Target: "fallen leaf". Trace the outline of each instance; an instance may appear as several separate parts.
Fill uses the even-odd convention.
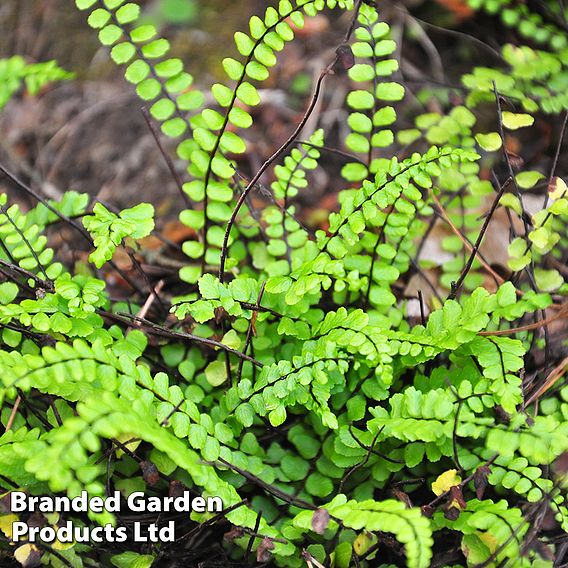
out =
[[[274,549],[274,544],[271,538],[265,537],[257,549],[257,562],[264,563],[270,561],[271,557],[270,551]]]
[[[0,530],[6,537],[10,539],[12,538],[13,524],[19,520],[18,515],[13,514],[4,515],[0,516]]]
[[[482,499],[488,482],[488,477],[491,472],[489,466],[480,466],[475,471],[473,480],[477,498],[480,500]]]
[[[14,558],[25,568],[34,568],[41,565],[41,553],[38,548],[31,544],[26,544],[17,548],[14,553]]]
[[[149,461],[143,461],[139,464],[142,471],[144,480],[148,485],[153,486],[157,484],[160,479],[160,475],[158,470],[155,464]]]
[[[330,518],[329,512],[325,509],[319,508],[314,513],[312,519],[312,530],[318,534],[323,535],[329,524]]]
[[[473,8],[471,8],[466,0],[436,0],[439,4],[443,6],[449,11],[453,14],[457,22],[461,22],[470,18],[474,15],[475,12]]]

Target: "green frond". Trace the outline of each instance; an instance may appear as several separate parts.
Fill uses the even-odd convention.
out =
[[[355,31],[356,41],[351,46],[356,63],[347,71],[355,86],[347,96],[347,103],[352,111],[348,119],[348,123],[351,130],[345,141],[347,147],[354,152],[362,155],[362,161],[349,163],[342,168],[342,175],[348,182],[360,181],[376,174],[388,165],[388,160],[379,156],[383,150],[394,142],[394,132],[388,127],[396,121],[396,112],[392,105],[404,97],[404,87],[390,78],[399,68],[398,60],[393,55],[396,49],[396,44],[390,37],[390,27],[385,22],[379,21],[379,16],[375,8],[365,4],[361,6],[358,18],[358,26]]]
[[[22,56],[15,56],[5,59],[0,59],[0,110],[2,110],[8,102],[23,86],[29,94],[36,95],[47,85],[54,82],[71,79],[74,75],[60,68],[55,61],[28,64]]]
[[[338,497],[327,508],[332,516],[342,521],[345,526],[356,530],[379,531],[393,533],[398,541],[404,544],[408,568],[425,568],[429,566],[432,554],[431,549],[433,543],[431,523],[422,514],[418,508],[408,509],[404,503],[395,500],[377,501],[371,500],[360,502]]]

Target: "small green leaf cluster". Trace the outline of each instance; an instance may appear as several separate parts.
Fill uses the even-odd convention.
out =
[[[548,206],[535,213],[532,218],[533,229],[528,233],[528,239],[518,237],[511,241],[509,248],[509,267],[515,271],[523,270],[536,256],[537,260],[552,252],[562,238],[562,232],[565,227],[565,219],[568,214],[568,194],[565,184],[553,193]],[[564,282],[559,270],[539,268],[534,270],[536,282],[540,289],[549,292],[553,292],[559,289]]]
[[[149,235],[154,228],[154,209],[152,205],[143,203],[131,208],[123,210],[118,214],[111,212],[101,203],[96,203],[93,209],[93,214],[83,217],[84,226],[93,238],[95,249],[89,256],[89,260],[98,268],[111,259],[116,249],[125,238],[140,239]]]
[[[27,92],[32,95],[38,94],[44,87],[53,82],[71,79],[74,75],[66,71],[58,66],[55,60],[49,62],[28,64],[22,56],[15,56],[5,59],[0,59],[0,111],[8,102],[24,85]]]
[[[554,2],[543,2],[543,10],[535,10],[533,6],[508,0],[468,0],[468,4],[475,9],[483,10],[491,14],[499,15],[505,26],[515,28],[525,45],[505,44],[501,50],[501,56],[509,68],[505,70],[488,67],[476,67],[471,74],[465,74],[462,79],[464,84],[471,92],[468,98],[469,104],[475,105],[490,98],[494,82],[499,92],[518,100],[526,111],[533,112],[540,110],[552,114],[568,108],[568,101],[565,90],[568,71],[566,67],[568,43],[562,22],[566,19],[566,8]],[[539,49],[532,48],[535,43]]]
[[[0,233],[3,245],[1,254],[5,261],[10,261],[22,269],[36,275],[40,279],[51,281],[62,273],[63,267],[59,262],[52,262],[55,251],[47,246],[47,237],[41,233],[44,226],[28,221],[27,217],[16,204],[6,207],[7,201],[7,195],[3,193],[0,197]]]
[[[549,45],[555,49],[560,49],[566,46],[568,42],[556,18],[562,19],[563,6],[553,2],[543,2],[546,7],[545,12],[532,11],[529,4],[517,3],[512,0],[467,0],[468,5],[477,10],[483,10],[490,14],[499,16],[505,26],[516,28],[524,40],[532,41],[544,46]]]

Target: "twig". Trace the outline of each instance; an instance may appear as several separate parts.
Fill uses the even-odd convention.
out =
[[[419,304],[421,320],[421,324],[426,327],[426,319],[425,314],[424,303],[423,294],[421,289],[420,288],[417,292]]]
[[[184,339],[203,344],[211,347],[220,349],[244,359],[259,367],[264,366],[261,362],[251,357],[220,342],[210,339],[183,332],[176,332],[145,319],[129,314],[123,313],[115,314],[103,311],[99,311],[100,314],[121,321],[125,323],[124,319],[138,321],[148,328],[148,332],[155,335],[166,337]]]
[[[469,272],[478,253],[478,251],[493,216],[499,204],[501,198],[504,193],[506,188],[512,180],[511,176],[500,188],[494,200],[488,213],[485,217],[484,221],[476,242],[472,250],[469,258],[456,283],[452,286],[452,290],[449,297],[454,300],[458,292]]]
[[[256,534],[258,533],[262,516],[262,510],[258,510],[257,516],[254,527],[253,532],[250,537],[245,553],[244,559],[245,563],[248,563],[249,557],[252,550]]]
[[[384,424],[376,433],[372,440],[370,445],[367,450],[367,453],[363,461],[360,462],[351,467],[342,479],[339,486],[338,493],[343,493],[343,488],[346,482],[352,474],[360,468],[367,464],[371,456],[374,452],[374,447],[380,434],[381,434],[385,427]],[[350,432],[353,438],[357,441],[357,440],[353,434],[351,426],[350,427]],[[362,445],[359,441],[358,443]]]
[[[561,305],[557,314],[530,324],[518,327],[508,329],[491,331],[484,331],[478,332],[478,335],[483,336],[506,336],[521,332],[535,330],[544,327],[553,322],[568,315],[568,302]]]
[[[164,285],[164,280],[160,280],[157,284],[152,290],[145,302],[139,311],[137,317],[141,318],[145,318],[146,315],[155,299],[157,298],[162,289]],[[140,328],[140,322],[135,322],[134,325]]]
[[[538,388],[536,392],[532,394],[526,402],[524,406],[528,406],[538,399],[546,392],[565,374],[568,368],[568,357],[565,357],[560,364],[555,367],[548,375],[545,380],[542,386]]]
[[[373,454],[388,462],[393,463],[403,464],[404,462],[395,459],[387,456],[375,450],[374,449],[374,445],[378,436],[375,437],[372,445],[368,446],[361,442],[354,434],[352,425],[348,427],[350,434],[354,440],[361,448],[366,450],[369,454]],[[377,434],[379,434],[383,431],[384,427],[382,427]]]
[[[258,308],[260,308],[260,304],[265,288],[265,282],[263,282],[260,289],[257,300],[256,304],[256,308],[252,315],[248,328],[244,346],[243,351],[246,355],[248,349],[251,344],[253,334],[256,334],[255,329],[255,325],[258,313]],[[242,375],[242,371],[244,364],[244,359],[240,359],[237,375],[237,384],[240,380]]]
[[[0,258],[0,265],[33,280],[42,288],[48,291],[53,292],[54,288],[53,282],[49,282],[42,279],[33,273],[27,270],[22,268],[15,264],[10,263]]]
[[[515,194],[517,197],[520,203],[522,211],[525,211],[522,194],[517,183],[509,154],[506,148],[501,103],[501,97],[497,89],[495,82],[493,82],[493,89],[496,101],[499,131],[502,141],[502,152],[510,178],[504,185],[512,182]],[[522,215],[521,219],[523,223],[525,232],[524,238],[527,238],[529,231],[529,225],[524,215]]]
[[[254,475],[229,462],[220,456],[217,461],[237,473],[241,475],[246,479],[256,484],[275,497],[290,505],[293,505],[302,509],[317,510],[316,506],[302,499],[294,498],[288,494],[274,486],[266,482]]]
[[[228,243],[231,231],[235,223],[237,215],[249,194],[255,185],[270,166],[295,140],[307,122],[316,105],[319,98],[323,81],[327,75],[332,74],[332,69],[338,60],[337,54],[332,63],[322,70],[316,84],[316,87],[309,106],[297,127],[289,137],[264,163],[247,185],[241,194],[227,224],[222,245],[219,272],[219,278],[220,282],[224,282],[224,272],[226,260],[228,252]]]
[[[290,211],[285,209],[275,198],[271,190],[262,184],[257,182],[253,188],[257,189],[262,197],[266,197],[269,201],[281,211],[284,216],[287,216],[294,220],[300,227],[303,230],[311,236],[314,236],[314,231],[308,227],[295,215]],[[234,175],[248,184],[250,180],[236,171]],[[244,191],[240,185],[241,191]],[[248,204],[248,196],[247,198],[247,206]]]
[[[144,270],[137,259],[132,251],[127,247],[125,246],[123,247],[130,259],[134,267],[137,271],[142,277],[146,283],[154,299],[157,299],[163,313],[166,314],[168,313],[168,309],[164,305],[159,295],[151,281],[148,275]]]
[[[326,152],[330,153],[335,154],[344,158],[351,161],[366,165],[365,162],[355,155],[348,152],[343,151],[339,149],[323,145],[324,146],[319,146],[308,141],[299,139],[295,141],[296,145],[308,146],[315,149]]]
[[[263,313],[268,313],[275,317],[280,319],[286,317],[294,321],[305,321],[301,318],[288,315],[284,315],[270,308],[252,303],[240,300],[234,299],[242,308]],[[173,304],[172,307],[177,307],[186,304],[194,302],[198,300],[191,301],[185,301]]]
[[[355,27],[359,13],[363,0],[357,0],[356,4],[355,4],[353,16],[352,16],[349,28],[347,30],[342,43],[347,43],[351,37]]]
[[[318,561],[310,552],[304,549],[303,549],[301,553],[302,557],[303,557],[307,564],[308,568],[325,568],[325,566]]]
[[[192,204],[187,194],[183,189],[183,181],[176,170],[171,158],[164,148],[154,125],[151,120],[149,112],[146,107],[142,107],[141,110],[143,116],[165,162],[168,168],[184,201],[186,207],[191,208]]]
[[[9,417],[5,428],[5,432],[8,432],[11,428],[13,424],[16,417],[21,400],[21,399],[20,395],[18,395],[15,401],[11,412]]]
[[[439,211],[443,218],[448,224],[452,230],[460,239],[469,251],[473,252],[474,248],[469,241],[454,224],[437,196],[431,191],[431,195],[439,210]],[[480,262],[487,272],[495,279],[498,284],[502,284],[505,280],[497,273],[490,266],[481,255],[477,255]]]
[[[557,146],[547,185],[547,190],[545,194],[545,200],[543,205],[543,209],[547,208],[549,200],[549,192],[548,190],[555,175],[557,166],[559,160],[561,149],[563,143],[564,137],[568,123],[568,110],[565,114],[564,119],[562,126],[559,140]]]
[[[436,25],[426,21],[413,15],[410,15],[407,8],[403,5],[391,4],[395,9],[402,11],[420,24],[442,33],[470,41],[476,44],[490,53],[501,63],[505,63],[503,56],[489,44],[472,35],[466,33]]]
[[[53,207],[48,201],[26,184],[14,174],[9,171],[0,163],[0,172],[4,174],[10,181],[36,200],[41,203],[50,211],[63,221],[67,222],[70,225],[77,230],[90,245],[93,244],[89,234],[86,230],[73,220]]]

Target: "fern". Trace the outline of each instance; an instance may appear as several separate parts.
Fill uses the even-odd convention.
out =
[[[562,15],[563,7],[551,2],[546,2],[545,15],[532,10],[530,6],[521,4],[516,4],[510,0],[468,0],[468,4],[475,9],[482,9],[491,14],[499,15],[503,23],[509,27],[516,27],[522,38],[534,41],[540,44],[549,44],[557,50],[567,45],[566,38],[559,25]]]
[[[349,76],[355,83],[362,83],[362,88],[371,83],[371,90],[364,88],[352,90],[348,95],[347,103],[353,111],[349,116],[348,123],[352,131],[346,139],[346,146],[353,151],[364,155],[363,163],[348,163],[342,170],[343,177],[349,181],[360,181],[367,178],[369,174],[375,175],[384,166],[387,160],[373,157],[375,152],[392,144],[394,137],[392,130],[383,127],[393,124],[396,120],[396,113],[393,107],[383,103],[398,101],[404,97],[404,89],[399,83],[387,81],[390,76],[398,70],[398,59],[386,58],[396,50],[395,42],[388,38],[389,26],[384,22],[380,21],[377,11],[369,5],[363,5],[359,13],[358,20],[359,25],[355,32],[357,41],[351,46],[357,62],[349,71]]]
[[[297,27],[303,27],[304,15],[313,16],[327,5],[323,0],[300,0],[294,4],[288,0],[281,0],[276,8],[268,6],[263,19],[253,15],[250,21],[250,35],[240,31],[235,34],[236,47],[243,61],[227,57],[222,64],[228,76],[234,83],[231,88],[219,82],[211,87],[211,92],[221,111],[209,108],[205,109],[194,119],[195,139],[200,149],[182,152],[184,157],[190,160],[189,172],[195,179],[184,188],[193,200],[203,202],[203,211],[185,211],[180,218],[185,224],[201,231],[204,237],[200,245],[191,247],[193,254],[200,252],[202,257],[202,265],[217,265],[220,260],[223,231],[217,224],[229,222],[231,210],[227,203],[234,197],[230,181],[236,173],[234,165],[225,155],[229,153],[237,155],[246,152],[246,144],[240,136],[228,130],[229,124],[243,130],[252,126],[252,119],[249,113],[238,106],[237,101],[251,108],[261,103],[257,88],[249,81],[265,81],[269,76],[269,69],[277,63],[276,54],[295,36],[288,19]],[[200,266],[187,266],[180,273],[181,279],[194,284],[202,272]],[[236,266],[238,256],[230,260],[234,253],[231,250],[227,270]],[[340,7],[351,6],[353,1],[339,2]],[[326,2],[331,7],[335,7],[337,0]],[[234,242],[229,236],[229,246]]]
[[[341,504],[339,499],[330,507],[330,514],[340,519],[346,527],[374,531],[392,532],[396,535],[397,539],[405,545],[407,564],[410,568],[416,568],[429,566],[431,555],[432,536],[429,523],[417,509],[407,509],[403,503],[393,500],[380,502],[372,501],[357,502],[349,501]]]
[[[76,0],[77,7],[81,10],[89,10],[88,22],[91,27],[99,30],[98,34],[101,44],[109,47],[112,59],[119,65],[128,65],[125,71],[125,78],[136,86],[137,95],[145,101],[152,102],[149,113],[161,123],[163,133],[174,138],[181,136],[187,132],[189,125],[186,113],[195,110],[203,104],[203,95],[198,91],[189,89],[193,81],[192,76],[183,70],[183,64],[180,59],[168,57],[170,46],[166,39],[157,37],[157,30],[152,24],[140,23],[140,8],[138,4],[121,0]]]
[[[6,262],[14,263],[22,269],[29,272],[31,276],[30,280],[34,281],[34,274],[41,284],[41,279],[52,280],[62,273],[63,267],[58,263],[51,263],[55,251],[47,247],[47,238],[42,234],[39,226],[35,224],[29,224],[17,205],[6,208],[7,196],[3,193],[0,197],[0,234],[2,238],[1,255]]]
[[[154,211],[152,206],[147,204],[141,204],[135,207],[121,211],[119,215],[111,212],[98,202],[93,209],[94,215],[83,217],[83,224],[93,238],[93,242],[96,248],[89,258],[98,269],[107,261],[111,259],[116,247],[127,237],[138,239],[148,236],[154,227],[153,215]]]
[[[114,298],[121,288],[96,276],[112,274],[115,249],[131,245],[154,230],[154,207],[142,203],[116,213],[99,202],[90,208],[87,196],[68,191],[60,202],[44,202],[27,212],[0,199],[0,419],[6,430],[0,438],[0,485],[5,493],[23,487],[32,494],[103,495],[109,490],[167,493],[181,487],[198,494],[223,498],[223,514],[194,514],[179,521],[191,536],[223,520],[232,525],[222,545],[227,563],[247,563],[253,551],[259,562],[294,568],[306,565],[424,567],[445,562],[442,555],[451,549],[459,565],[549,566],[533,550],[535,538],[544,536],[535,518],[548,506],[564,531],[568,525],[562,459],[568,448],[568,390],[533,359],[542,343],[536,330],[563,315],[566,187],[561,177],[551,176],[547,202],[527,216],[523,191],[536,191],[546,175],[530,165],[514,170],[505,151],[506,181],[497,165],[508,133],[533,126],[536,110],[555,113],[564,108],[562,85],[565,64],[559,26],[547,25],[535,39],[541,51],[524,46],[502,47],[509,69],[477,68],[462,78],[470,94],[459,106],[441,96],[436,112],[418,114],[405,131],[398,128],[393,104],[402,99],[405,88],[393,79],[399,65],[389,27],[371,2],[322,0],[282,1],[250,19],[249,31],[235,33],[236,55],[222,61],[229,82],[212,85],[209,108],[202,108],[205,98],[153,25],[143,22],[138,4],[117,0],[75,0],[90,22],[167,137],[176,138],[178,157],[189,164],[182,189],[187,200],[179,219],[195,232],[181,247],[187,259],[179,277],[168,277],[159,311],[153,307],[158,288],[149,280],[127,300]],[[344,145],[355,154],[341,170],[349,189],[342,190],[325,231],[306,228],[297,197],[312,188],[312,174],[334,137],[318,128],[308,140],[289,140],[265,163],[270,189],[257,185],[266,202],[260,212],[249,196],[254,184],[238,171],[262,84],[305,19],[327,8],[344,10],[355,41],[339,50],[356,57],[346,79],[349,132]],[[508,271],[494,269],[477,250],[498,207],[526,230],[510,233]],[[67,268],[47,242],[60,222],[70,222],[89,243],[89,260]],[[37,549],[45,564],[87,566],[109,556],[93,543],[77,543],[62,551]],[[165,544],[141,549],[129,543],[109,560],[118,567],[180,561]],[[502,19],[525,35],[537,22],[526,6],[486,0],[474,5],[490,12],[503,7]],[[421,303],[420,323],[409,314],[411,279],[417,275],[431,285],[432,296]],[[450,227],[442,242],[445,259],[423,257],[424,244],[437,223]],[[478,103],[498,101],[494,122],[478,120]],[[14,514],[0,512],[0,529],[9,540]],[[90,514],[89,523],[121,523],[109,513]],[[547,546],[560,548],[560,528],[551,530]],[[525,325],[548,307],[558,315]],[[312,102],[317,101],[330,64],[317,83]],[[519,106],[501,108],[501,94]],[[494,187],[486,178],[491,167],[497,173]],[[436,270],[434,284],[423,271]],[[559,365],[547,349],[551,369]],[[70,219],[81,216],[85,229]],[[18,549],[16,559],[33,549]],[[160,323],[151,320],[171,311]]]

